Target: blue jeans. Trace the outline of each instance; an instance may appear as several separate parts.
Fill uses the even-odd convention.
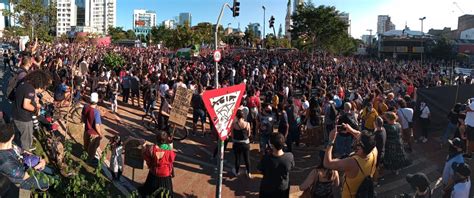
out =
[[[449,122],[447,127],[443,136],[442,143],[446,143],[449,137],[453,135],[457,128],[457,126],[456,125],[451,123],[452,122]]]
[[[264,152],[267,147],[268,145],[269,147],[269,144],[270,134],[260,134],[260,143],[259,141],[260,152]]]

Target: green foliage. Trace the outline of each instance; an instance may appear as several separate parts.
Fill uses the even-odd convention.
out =
[[[151,30],[151,38],[154,43],[160,43],[169,48],[173,49],[177,49],[203,43],[206,44],[214,44],[214,30],[215,26],[210,23],[200,23],[193,27],[189,27],[189,23],[185,23],[184,25],[179,25],[174,29],[170,29],[163,27],[165,26],[153,27]],[[223,29],[220,25],[218,34],[218,38],[223,38]]]
[[[273,35],[274,34],[268,34],[265,40],[265,46],[267,49],[274,48],[289,48],[290,46],[290,45],[289,41],[285,38],[278,38]]]
[[[15,33],[18,35],[28,35],[31,37],[37,37],[39,40],[51,42],[54,39],[57,20],[56,0],[52,0],[48,6],[43,5],[44,0],[12,0],[10,1],[14,8],[14,12],[10,12],[6,10],[3,10],[5,16],[9,16],[14,19],[15,23],[19,25],[16,29],[19,29]]]
[[[108,29],[108,35],[111,36],[112,41],[123,40],[123,39],[127,39],[127,35],[125,31],[124,31],[122,27],[114,27],[110,26]]]
[[[106,67],[114,69],[118,67],[122,67],[125,63],[125,60],[121,55],[114,52],[108,52],[104,57],[103,61],[106,66]]]
[[[448,38],[444,36],[437,40],[436,41],[436,42],[432,48],[431,51],[430,55],[434,58],[439,59],[450,60],[456,57],[455,53],[453,51],[453,46],[450,42]]]
[[[245,43],[247,44],[251,44],[252,46],[257,43],[258,38],[257,40],[256,34],[250,26],[250,24],[246,29],[244,33],[245,34],[243,40],[244,38]]]
[[[298,12],[292,16],[293,23],[291,32],[292,34],[292,38],[297,47],[301,49],[312,50],[322,49],[323,50],[338,50],[342,48],[339,46],[350,45],[351,40],[347,38],[347,29],[348,25],[338,17],[340,13],[335,7],[329,6],[322,6],[316,7],[311,3],[307,3],[302,6],[298,7]],[[339,43],[341,44],[335,44],[335,42],[349,42],[349,44]]]
[[[126,38],[130,40],[134,40],[138,37],[134,34],[136,33],[132,30],[127,30],[126,34]]]

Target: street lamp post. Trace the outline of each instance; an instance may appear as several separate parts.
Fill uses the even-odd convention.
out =
[[[265,15],[266,7],[264,6],[262,6],[263,12],[263,25],[262,30],[263,28],[262,43],[262,48],[265,48],[265,27],[266,29],[265,22]]]
[[[420,63],[421,67],[423,64],[423,54],[424,50],[423,43],[423,38],[424,34],[423,29],[423,22],[426,18],[427,17],[422,17],[418,19],[421,21],[421,37],[420,35],[421,40],[420,55],[421,53]]]
[[[370,29],[365,30],[368,31],[369,31],[369,49],[371,49],[372,39],[372,31],[374,30]]]

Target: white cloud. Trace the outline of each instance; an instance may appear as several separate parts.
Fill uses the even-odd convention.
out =
[[[424,21],[423,28],[424,32],[427,32],[430,28],[441,29],[445,27],[450,27],[453,29],[457,29],[457,21],[459,16],[464,15],[451,0],[388,0],[373,10],[369,10],[364,13],[354,13],[352,19],[352,35],[356,38],[360,38],[361,35],[368,34],[367,29],[373,29],[375,34],[377,27],[377,15],[390,15],[392,22],[396,25],[396,29],[403,29],[406,23],[409,28],[413,30],[420,30],[421,26],[420,17],[427,17]],[[467,14],[474,14],[474,0],[456,0],[458,6]]]

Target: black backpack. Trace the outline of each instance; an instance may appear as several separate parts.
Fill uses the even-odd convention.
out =
[[[358,198],[373,198],[375,197],[375,193],[373,180],[369,173],[368,175],[365,174],[360,165],[356,159],[354,159],[363,175],[366,175],[362,181],[358,189],[355,197]],[[373,162],[371,172],[375,165],[375,162]],[[349,192],[351,192],[351,191],[348,185]]]

